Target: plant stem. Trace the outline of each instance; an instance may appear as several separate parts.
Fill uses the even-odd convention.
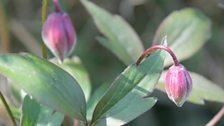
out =
[[[10,47],[9,40],[10,42],[9,38],[10,40],[9,36],[9,32],[8,23],[6,18],[4,4],[1,3],[0,6],[0,27],[1,25],[0,30],[0,39],[1,43],[0,50],[1,54],[3,52],[9,52]]]
[[[43,0],[43,1],[42,5],[43,3],[42,7],[42,28],[46,20],[47,16],[47,10],[48,4],[48,0]],[[42,41],[42,57],[45,59],[47,59],[47,49],[44,43]]]
[[[55,6],[55,10],[56,12],[60,12],[61,11],[60,7],[59,2],[58,0],[53,0],[54,6]]]
[[[212,120],[211,120],[205,125],[208,126],[214,126],[221,118],[224,114],[224,106],[223,106],[218,113],[214,116]]]
[[[9,106],[6,101],[4,97],[0,91],[0,97],[7,111],[7,113],[8,113],[13,124],[13,126],[16,126],[16,122],[15,121],[12,113],[9,107]]]
[[[179,63],[173,51],[169,48],[165,46],[161,45],[155,45],[151,47],[146,50],[139,58],[136,63],[136,65],[139,65],[144,58],[154,51],[158,49],[160,49],[164,50],[170,54],[174,62],[174,65],[177,66],[179,65]]]

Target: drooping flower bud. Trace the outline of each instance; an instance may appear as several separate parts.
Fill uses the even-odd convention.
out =
[[[64,12],[62,12],[59,6],[58,0],[54,0],[55,10],[55,11],[48,16],[46,21],[44,25],[43,24],[42,34],[42,38],[44,42],[46,45],[55,56],[62,62],[65,57],[69,55],[69,54],[73,49],[76,43],[76,33],[71,21],[70,17]]]
[[[136,65],[139,65],[143,59],[147,56],[152,52],[158,49],[161,49],[169,53],[172,58],[174,62],[174,65],[170,67],[167,73],[165,82],[166,82],[165,86],[166,92],[169,98],[170,99],[179,107],[181,107],[189,96],[192,89],[192,80],[189,73],[187,71],[183,65],[181,65],[177,59],[177,58],[174,53],[171,49],[163,45],[155,45],[149,48],[144,52],[142,54],[138,59],[136,62]],[[167,41],[167,37],[165,36],[164,40],[165,42]]]
[[[183,65],[179,64],[180,65],[174,65],[170,67],[166,75],[166,82],[165,86],[166,92],[169,98],[170,99],[179,107],[181,107],[184,103],[189,95],[192,89],[192,80],[189,74]]]

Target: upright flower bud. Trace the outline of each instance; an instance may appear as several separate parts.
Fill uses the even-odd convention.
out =
[[[45,44],[56,57],[62,62],[65,57],[69,55],[69,54],[73,49],[76,43],[76,33],[71,21],[71,20],[68,15],[64,12],[62,12],[59,5],[58,0],[54,0],[55,10],[55,11],[48,16],[46,21],[44,25],[43,24],[42,34],[42,38]]]
[[[176,65],[171,66],[168,71],[166,77],[166,81],[165,88],[169,98],[170,99],[179,107],[181,107],[183,105],[190,93],[192,88],[192,82],[191,78],[189,74],[183,65],[179,64],[179,65],[176,66]]]

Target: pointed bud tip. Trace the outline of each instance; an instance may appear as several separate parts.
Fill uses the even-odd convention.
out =
[[[66,13],[62,12],[52,12],[48,17],[43,27],[42,32],[42,38],[45,44],[55,56],[56,57],[62,62],[63,62],[63,59],[71,53],[76,43],[76,33],[72,23],[69,16]]]
[[[167,39],[167,35],[165,35],[162,40],[163,45],[166,47],[168,46]]]

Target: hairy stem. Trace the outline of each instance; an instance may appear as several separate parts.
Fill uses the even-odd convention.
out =
[[[42,28],[46,20],[47,16],[48,1],[49,0],[43,0],[43,1],[42,5],[43,3],[42,8]],[[45,59],[47,59],[47,49],[44,43],[42,41],[42,57]]]
[[[212,119],[213,120],[211,120],[205,125],[208,126],[213,126],[221,119],[224,114],[224,105],[220,110]]]
[[[173,51],[169,48],[165,46],[161,45],[155,45],[151,47],[146,50],[139,58],[136,63],[136,65],[139,65],[143,59],[154,51],[160,49],[164,50],[170,54],[174,62],[174,65],[177,66],[179,65],[179,63]]]
[[[13,126],[16,126],[16,121],[15,121],[12,113],[9,107],[9,106],[6,101],[4,97],[0,91],[0,97],[3,103],[3,104],[5,107],[7,111],[7,113],[8,113],[13,124]]]

